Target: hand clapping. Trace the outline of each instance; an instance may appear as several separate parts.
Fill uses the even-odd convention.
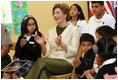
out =
[[[55,40],[55,43],[59,46],[60,46],[62,41],[61,40],[62,38],[60,34]]]
[[[43,36],[41,37],[37,34],[36,34],[34,39],[38,44],[43,45],[44,45],[44,37],[42,33],[41,35]]]
[[[21,38],[20,45],[22,48],[27,42],[27,41],[24,37],[22,40]]]

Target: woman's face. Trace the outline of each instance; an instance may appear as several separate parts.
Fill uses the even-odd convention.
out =
[[[33,35],[31,34],[35,31],[36,27],[35,21],[33,19],[29,19],[27,27],[28,34],[27,32],[28,35]]]
[[[53,13],[53,17],[57,24],[61,24],[66,21],[66,17],[67,15],[62,12],[60,8],[55,8],[55,9]]]
[[[76,6],[72,6],[70,9],[70,16],[73,17],[77,17],[80,12],[78,10]]]
[[[96,32],[96,36],[95,43],[96,44],[99,39],[102,38],[101,34],[100,36],[98,32]]]

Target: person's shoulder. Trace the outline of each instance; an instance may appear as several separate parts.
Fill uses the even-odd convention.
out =
[[[1,30],[2,32],[5,31],[6,28],[4,24],[1,23]]]
[[[18,39],[22,39],[23,37],[21,34],[18,38]]]
[[[105,13],[105,18],[109,19],[110,20],[115,18],[112,16],[112,15]]]
[[[78,26],[80,24],[87,24],[86,20],[78,20],[77,22]]]
[[[96,18],[95,15],[91,17],[90,16],[89,20],[92,20]]]

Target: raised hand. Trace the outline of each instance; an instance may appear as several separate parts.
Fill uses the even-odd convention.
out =
[[[20,46],[23,47],[27,42],[28,41],[24,38],[23,37],[20,41]]]
[[[43,45],[44,45],[44,37],[42,33],[41,35],[43,36],[41,37],[37,34],[36,34],[34,39],[38,44]]]

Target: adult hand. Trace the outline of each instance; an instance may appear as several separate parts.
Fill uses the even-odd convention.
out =
[[[81,63],[82,62],[78,59],[76,57],[73,61],[73,65],[77,68]]]
[[[55,39],[55,43],[59,46],[60,46],[62,41],[60,40],[62,40],[62,36],[60,35]]]
[[[23,47],[27,42],[28,41],[24,38],[20,40],[20,46]]]

